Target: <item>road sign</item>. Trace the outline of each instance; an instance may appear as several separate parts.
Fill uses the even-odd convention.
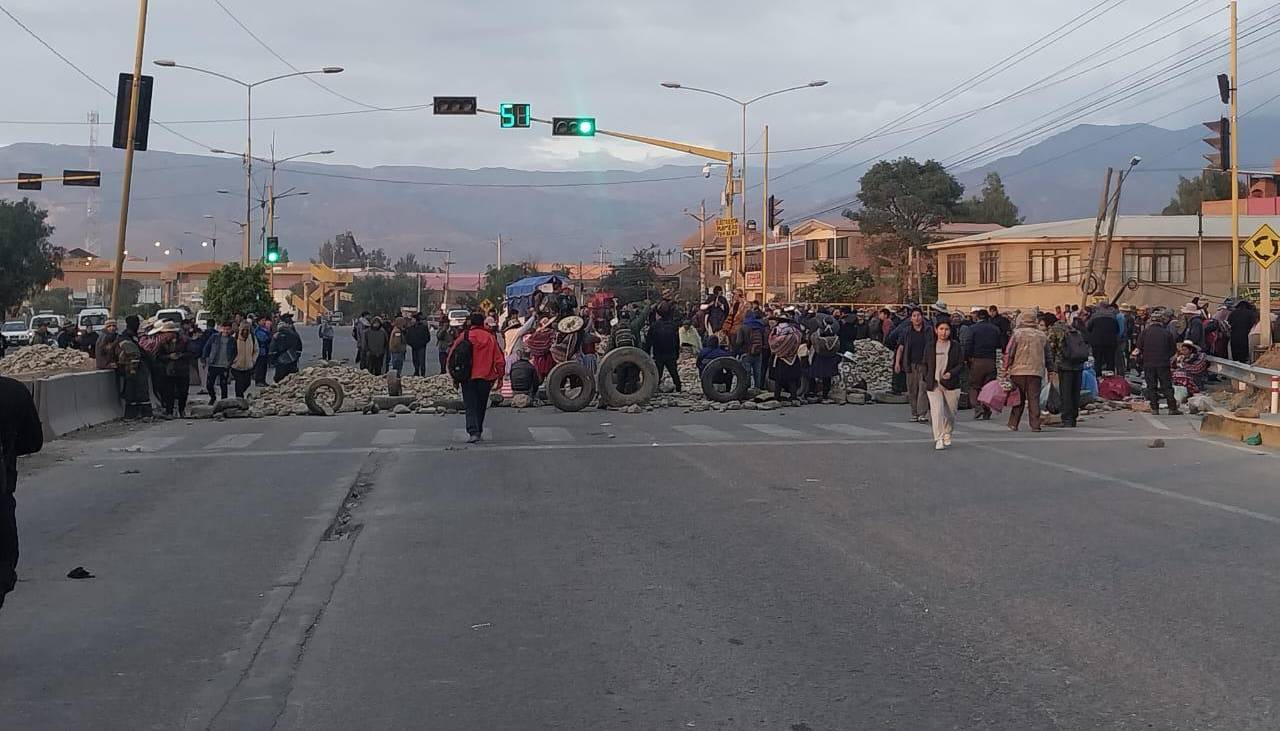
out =
[[[80,170],[63,170],[63,186],[100,187],[100,171]]]
[[[1280,236],[1270,225],[1264,224],[1241,245],[1243,250],[1258,263],[1261,268],[1268,269],[1280,256]]]
[[[722,238],[730,238],[740,236],[740,227],[738,219],[734,218],[722,218],[716,220],[716,235]]]
[[[339,297],[340,301],[350,302],[354,300],[354,296],[353,293],[347,292],[339,292]]]
[[[761,287],[762,283],[762,272],[758,270],[756,271],[749,271],[745,273],[745,287],[749,289],[757,289]]]
[[[493,311],[493,303],[487,298],[480,302],[479,306],[482,311],[487,313]]]
[[[499,107],[500,126],[503,128],[526,128],[530,127],[530,105],[526,103],[502,103]]]
[[[41,190],[43,177],[40,173],[20,173],[18,175],[18,181],[17,188],[20,190]]]

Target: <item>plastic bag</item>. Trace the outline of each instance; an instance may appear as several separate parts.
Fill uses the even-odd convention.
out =
[[[1044,402],[1044,410],[1050,414],[1060,414],[1062,409],[1062,401],[1060,393],[1056,385],[1048,384],[1048,392]]]
[[[1099,385],[1097,377],[1093,369],[1091,367],[1083,370],[1082,375],[1082,390],[1090,393],[1095,399],[1099,397]]]
[[[993,380],[984,385],[980,391],[978,401],[989,408],[996,413],[1000,413],[1004,408],[1008,397],[1010,393],[1016,394],[1017,392],[1006,392],[998,380]]]

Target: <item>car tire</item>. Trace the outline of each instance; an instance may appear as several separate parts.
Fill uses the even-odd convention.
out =
[[[548,374],[545,383],[547,400],[559,410],[567,412],[578,412],[591,403],[596,393],[595,379],[588,369],[579,361],[568,361],[555,365]],[[571,396],[565,391],[566,387],[573,388],[573,380],[576,378],[580,384],[577,395]]]
[[[744,400],[750,385],[750,377],[744,365],[738,359],[731,357],[719,357],[706,364],[700,377],[703,393],[708,400],[719,403],[725,403]],[[727,372],[732,376],[732,382],[730,388],[726,391],[719,390],[715,381]]]
[[[611,350],[600,359],[596,377],[596,387],[601,395],[602,405],[615,406],[628,406],[642,403],[652,398],[658,387],[658,373],[656,363],[647,353],[637,347],[622,347]],[[626,364],[638,368],[640,373],[639,386],[635,392],[627,394],[619,391],[616,377],[618,369]]]
[[[320,378],[312,382],[308,387],[304,395],[304,402],[311,414],[319,416],[333,415],[339,412],[344,402],[345,394],[342,384],[335,378]],[[317,394],[323,390],[330,390],[333,394],[333,403],[328,405],[322,404],[317,400]]]

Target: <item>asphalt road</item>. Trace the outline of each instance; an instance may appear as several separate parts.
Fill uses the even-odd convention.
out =
[[[57,442],[45,453],[23,461],[20,482],[21,582],[0,616],[0,717],[14,729],[784,729],[1275,729],[1277,720],[1280,493],[1277,456],[1200,436],[1187,418],[1110,415],[1071,432],[1009,433],[997,425],[962,422],[953,449],[940,453],[900,407],[869,406],[730,413],[491,411],[485,444],[462,444],[462,416],[339,416],[115,427]],[[97,575],[90,581],[64,578],[78,564]]]

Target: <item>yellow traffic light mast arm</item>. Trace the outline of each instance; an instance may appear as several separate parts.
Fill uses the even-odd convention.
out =
[[[607,130],[597,128],[595,134],[609,136],[682,152],[728,164],[733,161],[734,153],[683,143],[627,133]],[[477,108],[477,112],[498,116],[498,111]],[[530,117],[531,121],[550,125],[552,120]]]

